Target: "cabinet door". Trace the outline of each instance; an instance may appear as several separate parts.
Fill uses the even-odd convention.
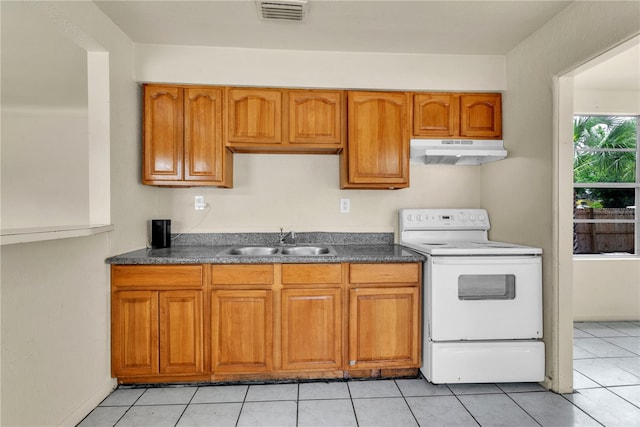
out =
[[[158,331],[158,293],[154,291],[120,291],[113,293],[112,304],[112,369],[114,377],[157,374],[159,370]]]
[[[283,289],[282,294],[282,368],[307,370],[322,369],[342,369],[342,346],[341,289]]]
[[[343,153],[343,160],[341,184],[343,188],[400,188],[409,186],[409,140],[407,114],[407,97],[406,93],[382,92],[348,92],[348,140],[346,149]]]
[[[185,89],[184,126],[184,180],[189,181],[199,181],[222,182],[225,177],[225,163],[226,149],[223,138],[223,116],[222,112],[223,100],[223,90],[219,88],[207,88],[196,87]]]
[[[358,288],[350,290],[349,355],[349,368],[400,367],[412,368],[420,366],[420,340],[419,287],[403,287],[401,288]]]
[[[288,94],[289,100],[288,105],[289,121],[289,142],[293,144],[332,144],[340,147],[342,141],[343,114],[342,97],[342,91],[304,91],[290,90]]]
[[[502,134],[502,127],[501,120],[502,116],[501,107],[501,94],[466,94],[460,96],[461,112],[460,135],[466,137],[500,138]]]
[[[273,343],[272,292],[265,290],[220,290],[212,292],[212,368],[214,373],[248,373],[267,372],[272,370],[273,362]]]
[[[425,93],[413,95],[413,136],[452,137],[456,135],[459,127],[459,101],[457,97],[452,94],[447,94]]]
[[[146,85],[144,89],[144,105],[143,182],[150,181],[174,181],[183,179],[183,89],[178,87],[158,85]]]
[[[202,291],[190,290],[183,291],[163,291],[159,293],[160,353],[160,373],[166,374],[203,373]]]
[[[231,144],[236,143],[282,143],[282,90],[259,89],[229,88],[227,94],[227,139]]]

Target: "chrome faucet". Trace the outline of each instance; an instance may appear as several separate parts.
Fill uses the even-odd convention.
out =
[[[291,245],[295,245],[295,233],[293,230],[285,233],[281,227],[280,230],[279,239],[280,245],[285,245],[288,243],[285,243],[287,236],[290,236],[291,240]]]

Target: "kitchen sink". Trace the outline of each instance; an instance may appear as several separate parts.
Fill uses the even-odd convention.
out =
[[[281,254],[286,255],[309,256],[322,255],[326,255],[331,253],[330,247],[324,246],[297,246],[295,247],[286,247],[281,250]]]
[[[222,253],[224,255],[254,256],[262,256],[273,255],[277,254],[279,249],[275,247],[266,247],[249,246],[245,247],[235,247],[227,250]]]
[[[231,255],[234,256],[247,256],[251,257],[268,256],[275,256],[279,255],[288,256],[318,256],[325,255],[332,256],[337,254],[331,246],[286,246],[282,247],[262,246],[237,246],[223,251],[218,255],[225,256]]]

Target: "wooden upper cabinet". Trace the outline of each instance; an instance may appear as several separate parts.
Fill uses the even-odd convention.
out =
[[[184,122],[184,145],[185,167],[184,180],[189,181],[206,181],[223,182],[226,162],[220,161],[226,157],[231,155],[225,147],[223,137],[223,89],[195,87],[185,89],[184,106],[185,117]]]
[[[457,134],[457,130],[459,126],[459,103],[457,97],[452,94],[416,94],[413,98],[413,135],[419,136],[423,135],[430,136],[452,137]]]
[[[408,99],[406,93],[392,92],[348,92],[348,142],[342,154],[341,165],[341,188],[401,188],[409,186],[409,145],[408,114]]]
[[[157,85],[144,85],[144,124],[143,183],[150,185],[187,186],[207,185],[212,186],[231,187],[233,179],[232,154],[224,145],[223,128],[223,89],[210,87]]]
[[[282,142],[282,91],[274,89],[242,88],[227,88],[227,116],[228,142],[233,143],[245,143],[276,144]]]
[[[288,95],[288,104],[289,124],[288,141],[293,144],[313,144],[334,145],[336,149],[341,148],[343,127],[345,123],[343,117],[343,92],[336,91],[289,90]]]
[[[334,91],[274,89],[245,88],[227,88],[227,145],[235,152],[274,152],[337,153],[342,147],[345,121],[343,103],[344,93],[338,90]]]
[[[496,93],[413,93],[412,135],[416,137],[435,138],[465,138],[498,139],[502,138],[502,124],[501,93]]]
[[[146,85],[144,89],[144,148],[143,183],[182,180],[183,156],[183,90],[179,87]]]
[[[460,108],[461,112],[460,129],[460,135],[464,137],[493,138],[501,138],[502,134],[502,119],[501,98],[501,94],[464,94],[460,96]]]

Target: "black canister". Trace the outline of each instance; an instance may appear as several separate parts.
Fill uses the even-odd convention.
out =
[[[171,220],[167,219],[152,219],[151,222],[151,245],[152,249],[167,248],[171,247]]]

